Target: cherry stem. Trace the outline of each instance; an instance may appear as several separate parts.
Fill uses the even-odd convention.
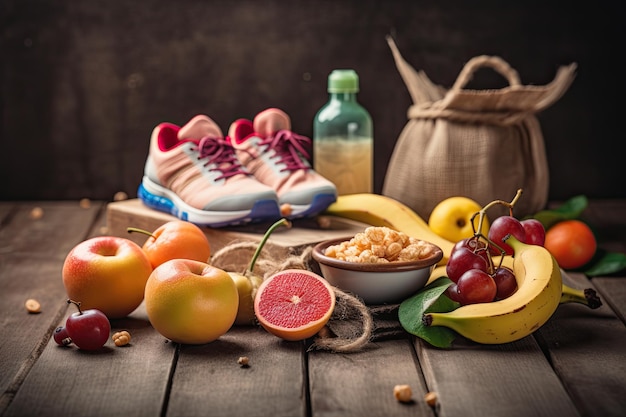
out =
[[[282,218],[271,225],[264,235],[257,248],[254,254],[247,270],[244,275],[248,272],[252,273],[255,264],[265,244],[270,236],[274,230],[283,225],[290,229],[291,225],[291,222],[284,218]]]
[[[127,230],[128,233],[136,232],[144,234],[151,237],[155,238],[155,237],[151,232],[141,229],[133,227],[128,227]]]
[[[471,219],[472,227],[474,224],[474,218],[479,214],[479,222],[477,230],[482,232],[482,226],[486,215],[486,211],[490,208],[498,204],[504,205],[509,208],[510,214],[512,217],[512,211],[514,206],[517,202],[521,196],[523,191],[522,189],[518,189],[515,196],[511,202],[507,202],[502,200],[495,200],[489,203],[485,206],[478,212],[473,215]],[[476,233],[476,230],[473,231]]]
[[[486,215],[486,211],[490,208],[498,204],[503,205],[509,208],[510,214],[512,217],[513,213],[513,208],[523,193],[522,189],[518,189],[515,196],[511,202],[507,202],[502,200],[495,200],[491,202],[485,206],[478,212],[473,215],[470,220],[473,228],[474,234],[477,238],[483,237],[488,243],[496,247],[501,253],[500,267],[502,263],[507,252],[500,246],[486,237],[487,236],[482,235],[482,228]],[[477,229],[474,226],[474,220],[477,215],[479,216],[479,221]]]
[[[80,307],[81,306],[81,302],[77,302],[70,299],[67,299],[67,304],[72,304],[76,305],[78,309],[79,315],[82,315],[83,313]]]

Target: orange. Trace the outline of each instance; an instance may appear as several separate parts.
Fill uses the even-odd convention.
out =
[[[551,253],[563,269],[576,269],[588,263],[593,257],[597,248],[597,243],[594,234],[587,224],[579,220],[566,220],[555,224],[546,233],[544,247]]]
[[[336,300],[333,288],[324,278],[315,273],[306,270],[288,269],[274,274],[261,283],[257,291],[254,302],[254,310],[259,323],[270,333],[289,341],[298,341],[314,336],[327,324],[333,312]]]
[[[165,223],[159,227],[152,233],[141,229],[133,228],[127,228],[128,232],[139,232],[149,236],[142,248],[154,268],[171,259],[190,259],[205,263],[209,261],[211,253],[210,245],[208,239],[200,227],[187,221],[179,220],[174,220]]]

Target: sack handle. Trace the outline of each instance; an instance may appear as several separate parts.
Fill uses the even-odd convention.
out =
[[[516,70],[512,68],[509,64],[500,57],[494,56],[481,55],[475,57],[468,61],[460,73],[455,83],[451,89],[451,91],[459,91],[470,81],[475,71],[483,67],[490,67],[505,77],[511,86],[517,86],[521,85],[519,76]]]

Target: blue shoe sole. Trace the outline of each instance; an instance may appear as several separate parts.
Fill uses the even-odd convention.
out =
[[[233,212],[209,212],[203,213],[199,210],[191,211],[180,208],[169,198],[151,193],[141,183],[138,189],[138,198],[147,206],[153,209],[170,214],[180,219],[202,226],[206,226],[216,228],[230,226],[234,226],[260,222],[275,221],[281,218],[280,210],[276,201],[272,200],[258,200],[250,210]]]
[[[312,202],[309,206],[304,208],[304,210],[300,211],[296,210],[296,211],[292,216],[286,216],[290,219],[306,218],[312,217],[320,213],[329,207],[337,199],[335,194],[319,194],[314,197]]]

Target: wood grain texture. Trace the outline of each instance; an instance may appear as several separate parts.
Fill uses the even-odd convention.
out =
[[[197,346],[177,345],[162,337],[150,324],[143,304],[126,319],[112,321],[112,331],[127,330],[133,335],[130,346],[116,348],[111,340],[98,352],[84,352],[74,347],[58,347],[51,338],[51,331],[71,313],[64,301],[66,296],[59,276],[65,255],[79,241],[101,234],[106,221],[105,203],[95,201],[86,210],[74,202],[0,203],[0,355],[0,416],[64,415],[69,416],[137,416],[194,415],[301,416],[364,416],[413,415],[447,417],[495,416],[623,417],[626,381],[626,328],[624,321],[626,282],[621,274],[590,279],[580,273],[566,272],[563,279],[574,288],[595,287],[605,304],[595,311],[578,304],[562,305],[541,330],[515,343],[487,346],[460,339],[452,349],[437,349],[400,331],[390,312],[376,317],[377,325],[384,325],[383,334],[358,353],[342,354],[307,349],[308,343],[284,341],[255,326],[234,328],[215,342]],[[599,229],[609,231],[620,225],[625,203],[596,204],[592,201],[586,215]],[[392,388],[397,384],[409,384],[413,391],[413,402],[406,405],[395,400]],[[32,296],[42,303],[42,313],[35,315],[26,313],[23,302]],[[623,247],[621,234],[602,239],[601,244],[613,248]],[[424,393],[431,391],[439,396],[434,410],[424,402]],[[45,215],[39,219],[30,218],[32,207],[42,207]],[[236,362],[240,356],[248,356],[250,367],[242,367]]]
[[[520,416],[577,416],[577,411],[564,388],[531,335],[518,341],[501,345],[483,345],[459,339],[453,349],[445,350],[434,348],[418,339],[416,347],[429,390],[436,392],[439,398],[438,415],[447,417],[452,416]]]
[[[402,339],[373,343],[361,352],[346,355],[324,352],[312,352],[309,356],[309,374],[311,398],[311,414],[317,416],[369,416],[373,417],[398,416],[434,416],[434,412],[423,400],[427,391],[414,350],[406,337]],[[411,403],[402,403],[395,399],[393,392],[394,386],[408,384],[413,392]]]
[[[26,379],[4,415],[9,416],[59,415],[92,416],[148,415],[159,416],[168,394],[168,378],[175,356],[176,346],[165,339],[153,329],[141,307],[126,319],[112,321],[112,331],[123,329],[131,332],[131,344],[125,347],[117,347],[109,340],[101,350],[94,352],[81,351],[74,346],[60,347],[50,338],[45,349]],[[64,319],[73,312],[69,310]]]
[[[325,240],[343,237],[350,237],[368,226],[359,222],[332,216],[319,216],[325,218],[324,227],[321,227],[319,219],[295,219],[289,228],[285,227],[277,228],[267,241],[264,247],[268,254],[278,259],[283,259],[292,254],[299,254],[304,248]],[[131,226],[145,230],[152,231],[168,221],[177,220],[174,216],[147,207],[138,199],[124,200],[107,204],[107,229],[110,234],[127,238],[142,246],[147,239],[146,235],[135,233],[128,234],[127,228]],[[220,228],[202,227],[202,229],[209,240],[213,254],[231,244],[241,242],[259,243],[271,223],[260,223],[251,225]]]
[[[626,324],[626,288],[621,281],[624,279],[621,277],[597,277],[592,280],[593,284],[597,289],[604,301],[614,312],[621,321]]]
[[[617,417],[624,414],[626,407],[624,400],[626,396],[626,349],[615,347],[626,346],[626,334],[623,323],[611,309],[604,299],[604,305],[594,311],[585,306],[571,303],[560,306],[547,323],[538,331],[536,336],[544,348],[555,371],[582,415],[592,417],[613,416]],[[566,282],[576,288],[593,288],[587,277],[581,274],[567,273]]]
[[[265,416],[288,417],[307,416],[307,406],[306,365],[304,359],[304,343],[286,342],[274,336],[257,326],[236,326],[217,340],[206,345],[181,347],[178,359],[167,411],[168,415],[201,416]],[[238,363],[238,359],[243,356],[249,357],[249,367],[241,367]]]

